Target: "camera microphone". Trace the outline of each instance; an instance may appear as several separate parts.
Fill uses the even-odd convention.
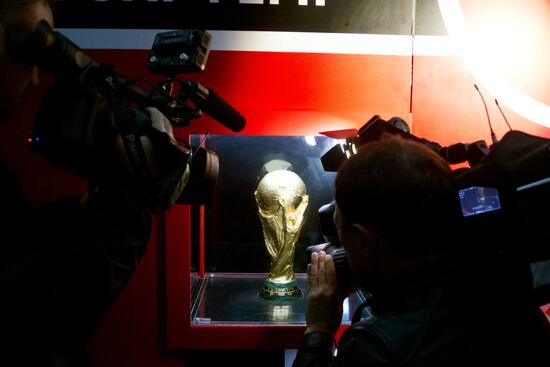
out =
[[[241,131],[246,126],[246,120],[238,111],[211,89],[205,87],[195,81],[188,80],[181,84],[189,98],[200,108],[214,119],[222,124],[226,127],[235,132]]]

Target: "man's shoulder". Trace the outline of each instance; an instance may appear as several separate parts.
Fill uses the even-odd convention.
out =
[[[372,358],[390,363],[400,363],[417,361],[418,355],[433,356],[437,359],[447,351],[451,351],[453,343],[462,343],[461,335],[463,335],[460,323],[453,321],[450,313],[431,307],[427,307],[405,312],[395,313],[369,319],[363,319],[351,325],[341,337],[339,343],[339,355],[343,358]]]
[[[374,319],[366,319],[352,324],[342,335],[338,343],[338,355],[339,365],[346,366],[356,365],[359,363],[366,363],[383,364],[388,363],[393,359],[394,353],[394,348],[392,339],[380,326],[378,320]]]

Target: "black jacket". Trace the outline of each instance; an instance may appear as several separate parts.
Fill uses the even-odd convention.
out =
[[[487,283],[476,279],[465,278],[462,282],[450,283],[423,291],[418,290],[388,302],[378,302],[373,298],[362,305],[354,315],[354,323],[341,335],[336,352],[332,336],[327,333],[305,334],[292,367],[405,366],[423,367],[428,366],[496,366],[501,365],[550,366],[550,326],[537,305],[529,297],[529,293],[511,285],[507,299],[500,298],[500,291],[494,292]],[[367,306],[371,308],[372,318],[360,319],[361,309]]]
[[[458,305],[453,306],[451,299],[447,298],[441,289],[434,289],[422,295],[418,295],[387,304],[377,304],[371,300],[359,307],[354,316],[355,321],[342,335],[339,341],[336,356],[332,356],[330,349],[332,345],[332,335],[314,332],[305,336],[296,357],[293,367],[336,366],[468,366],[468,357],[474,350],[467,351],[470,330],[467,326],[468,318]],[[375,317],[357,320],[362,309],[368,306]]]
[[[148,245],[152,215],[137,188],[124,178],[105,178],[98,184],[85,208],[80,203],[80,198],[64,197],[42,208],[32,208],[11,170],[0,160],[0,287],[1,291],[0,310],[0,365],[26,365],[29,358],[49,358],[76,355],[83,350],[87,342],[96,330],[108,309],[128,280]]]

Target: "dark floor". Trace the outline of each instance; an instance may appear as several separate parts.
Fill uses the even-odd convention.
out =
[[[285,363],[285,350],[204,350],[196,351],[194,350],[185,352],[185,367],[201,367],[220,366],[259,367],[284,367]]]

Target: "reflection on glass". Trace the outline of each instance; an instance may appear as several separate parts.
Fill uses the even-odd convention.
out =
[[[304,222],[304,214],[308,204],[309,198],[306,192],[306,186],[300,177],[294,172],[282,169],[278,169],[267,173],[260,181],[254,194],[263,231],[265,245],[271,258],[269,274],[260,293],[260,297],[270,300],[292,299],[300,297],[302,293],[295,279],[293,265],[295,245]]]
[[[271,308],[271,321],[276,322],[287,322],[291,313],[291,305],[289,304],[285,304],[283,305],[273,305]]]

